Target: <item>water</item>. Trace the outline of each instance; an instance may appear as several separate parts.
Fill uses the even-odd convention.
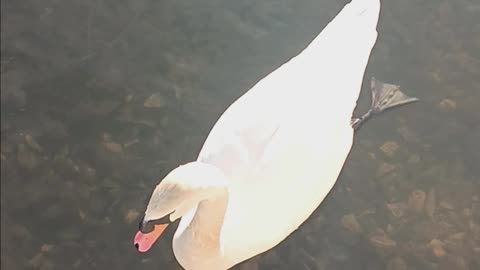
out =
[[[137,254],[131,243],[138,220],[152,189],[159,179],[177,165],[195,158],[209,130],[224,109],[254,83],[304,48],[344,5],[345,1],[284,0],[280,1],[155,1],[151,0],[93,1],[22,1],[4,0],[1,4],[2,35],[1,52],[1,211],[1,269],[177,269],[170,245],[173,229],[146,255]],[[260,256],[242,268],[278,269],[478,269],[480,265],[480,142],[480,117],[480,6],[474,0],[448,1],[383,1],[378,40],[365,75],[400,85],[406,93],[420,98],[421,102],[387,112],[371,120],[357,133],[354,146],[337,185],[313,216],[295,233],[276,248]],[[358,109],[359,114],[365,110],[368,102],[368,79]]]

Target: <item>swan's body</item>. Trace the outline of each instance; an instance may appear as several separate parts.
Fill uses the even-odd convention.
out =
[[[352,145],[353,137],[351,119],[359,94],[366,66],[377,37],[376,27],[380,8],[380,0],[352,0],[302,53],[264,78],[226,110],[211,131],[196,161],[179,167],[171,172],[155,189],[144,217],[143,225],[171,213],[170,219],[182,218],[173,240],[173,250],[178,261],[186,270],[225,270],[236,264],[274,247],[300,226],[320,204],[334,185]]]

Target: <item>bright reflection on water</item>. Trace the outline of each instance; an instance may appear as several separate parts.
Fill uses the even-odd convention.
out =
[[[1,6],[1,231],[1,269],[177,269],[170,245],[173,229],[146,255],[137,254],[131,244],[139,217],[156,181],[177,165],[194,158],[210,128],[223,110],[255,82],[299,52],[344,5],[346,1],[288,0],[239,1],[229,0],[163,1],[153,0],[27,1],[3,0]],[[480,98],[480,5],[475,0],[383,1],[378,40],[365,76],[401,85],[406,93],[420,98],[421,102],[388,112],[372,120],[358,132],[353,149],[338,183],[317,212],[290,238],[243,269],[275,269],[480,269],[480,142],[480,122],[478,114]],[[358,113],[367,108],[368,90],[366,82]]]

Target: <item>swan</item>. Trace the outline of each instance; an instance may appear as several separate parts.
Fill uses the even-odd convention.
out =
[[[372,106],[364,116],[352,120],[352,114],[357,102],[366,66],[377,37],[376,28],[380,10],[380,0],[352,0],[340,12],[302,52],[261,80],[231,105],[220,117],[210,132],[196,160],[175,168],[163,178],[153,191],[133,242],[139,252],[147,252],[169,224],[180,219],[172,244],[175,257],[181,266],[188,270],[224,270],[276,246],[299,227],[320,204],[334,185],[352,146],[354,131],[370,115],[391,107],[417,100],[405,95],[395,86],[372,79]]]

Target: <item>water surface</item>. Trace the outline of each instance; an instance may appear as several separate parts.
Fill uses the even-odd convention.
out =
[[[257,81],[302,50],[341,9],[346,1],[286,0],[241,1],[227,0],[165,1],[149,0],[22,1],[2,0],[1,8],[1,269],[178,269],[171,250],[172,229],[148,254],[137,254],[131,243],[140,216],[152,189],[163,176],[177,165],[194,159],[211,127],[226,107]],[[368,66],[358,113],[366,109],[369,101],[368,84],[370,76],[400,85],[407,94],[421,98],[421,102],[390,111],[369,121],[356,135],[355,144],[335,188],[311,218],[295,233],[277,247],[240,268],[263,269],[480,269],[480,115],[480,5],[474,0],[409,1],[384,1],[378,29],[379,37]]]

